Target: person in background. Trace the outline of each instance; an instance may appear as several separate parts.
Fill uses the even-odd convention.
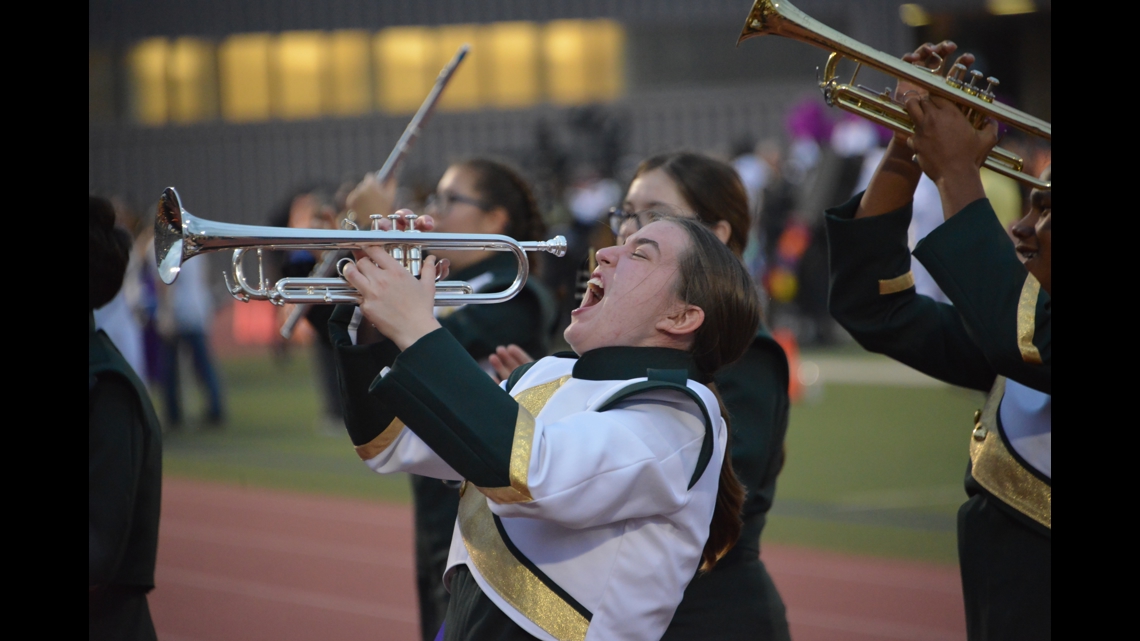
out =
[[[158,331],[164,340],[164,392],[165,410],[170,429],[181,428],[183,418],[180,375],[180,353],[184,347],[190,351],[197,380],[207,403],[203,423],[206,427],[219,428],[224,425],[224,406],[219,378],[209,344],[209,335],[214,318],[214,304],[207,281],[208,260],[196,260],[183,263],[176,282],[170,285],[160,285],[157,318]]]
[[[733,469],[747,491],[740,515],[744,525],[739,541],[710,572],[699,574],[688,586],[663,640],[698,639],[789,639],[785,606],[760,557],[760,536],[774,499],[777,474],[782,470],[789,408],[789,368],[785,353],[761,323],[740,360],[719,370],[714,381],[732,422],[731,457]],[[731,165],[699,154],[680,151],[651,157],[639,165],[621,206],[610,218],[620,245],[650,221],[650,212],[660,208],[701,222],[740,259],[747,242],[750,221],[747,197],[742,182]],[[515,346],[500,348],[492,359],[501,378],[506,378],[514,368],[531,359]]]
[[[514,168],[492,159],[475,158],[449,166],[435,188],[418,229],[443,233],[500,234],[519,240],[545,240],[545,226],[528,184]],[[531,253],[530,275],[524,288],[513,300],[497,304],[434,308],[438,321],[486,372],[492,371],[488,358],[499,344],[517,343],[538,354],[545,354],[555,317],[554,302],[536,273],[536,257]],[[417,582],[423,639],[431,641],[440,627],[450,598],[442,582],[459,504],[457,487],[426,476],[411,475],[415,517]],[[517,273],[517,260],[511,252],[433,250],[433,255],[449,263],[450,274],[445,279],[467,281],[478,292],[502,291],[512,283]],[[347,204],[358,220],[367,222],[372,214],[392,214],[396,182],[381,185],[370,175],[348,197]],[[381,337],[379,345],[388,366],[399,352],[390,340]]]
[[[867,190],[826,213],[831,262],[831,312],[865,349],[884,354],[947,383],[990,393],[984,405],[963,428],[963,443],[969,453],[965,487],[968,498],[958,512],[958,547],[969,640],[1051,639],[1051,189],[1032,191],[1030,212],[1012,227],[1014,247],[987,198],[979,168],[998,138],[996,122],[977,131],[954,104],[900,83],[897,92],[916,127],[913,137],[894,136]],[[914,254],[953,304],[943,304],[916,293],[906,239],[912,200],[922,172],[937,185],[945,221],[917,244]],[[952,42],[924,45],[903,60],[933,66],[957,50]],[[964,53],[957,61],[969,67],[974,56]],[[1041,178],[1051,180],[1049,168]]]
[[[143,382],[104,332],[95,328],[94,312],[116,296],[128,264],[131,242],[128,232],[114,226],[114,210],[107,200],[89,197],[89,639],[102,641],[149,640],[157,638],[145,595],[153,588],[161,496],[162,443],[161,427]]]

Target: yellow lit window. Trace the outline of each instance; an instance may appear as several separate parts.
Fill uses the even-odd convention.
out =
[[[615,99],[620,96],[624,88],[624,32],[619,23],[608,20],[595,20],[587,23],[586,34],[586,53],[590,70],[588,76],[592,81],[589,85],[591,98],[600,101],[607,101]]]
[[[996,15],[1013,15],[1017,14],[1030,13],[1036,10],[1033,0],[986,0],[986,8],[989,13]]]
[[[471,49],[453,76],[440,99],[439,109],[452,111],[477,109],[481,104],[480,75],[477,70],[482,56],[477,42],[479,29],[474,25],[450,25],[437,28],[437,55],[434,67],[436,74],[451,60],[463,44],[471,45]]]
[[[478,46],[482,48],[480,74],[483,81],[486,102],[496,107],[513,108],[530,106],[538,101],[540,94],[539,71],[539,52],[540,30],[536,24],[528,22],[504,22],[488,25],[483,29]]]
[[[175,40],[169,54],[168,66],[170,115],[173,122],[185,123],[201,121],[216,115],[216,80],[214,70],[213,48],[210,43],[196,38],[183,37]]]
[[[168,117],[168,107],[166,79],[169,44],[164,38],[152,38],[143,41],[134,46],[127,55],[132,88],[131,95],[131,110],[135,120],[146,125],[164,125]]]
[[[223,116],[227,121],[245,122],[268,119],[270,112],[269,67],[270,36],[266,34],[242,34],[229,37],[219,47],[220,96]]]
[[[913,27],[918,27],[930,24],[931,19],[927,11],[921,5],[912,3],[899,5],[899,12],[901,20],[907,25]]]
[[[371,81],[369,75],[369,35],[366,31],[346,30],[332,32],[329,39],[330,92],[328,106],[331,113],[344,116],[364,114],[371,110],[372,102]]]
[[[431,67],[436,63],[435,30],[419,27],[386,28],[374,38],[374,53],[376,61],[378,104],[389,113],[397,114],[414,112],[426,96],[439,71]]]
[[[273,101],[275,114],[284,119],[289,120],[312,118],[322,115],[322,108],[327,45],[325,35],[317,31],[294,31],[282,33],[274,44],[275,83]]]
[[[543,54],[546,67],[546,86],[549,99],[558,104],[577,104],[589,101],[591,97],[589,71],[587,62],[586,41],[586,29],[583,21],[571,20],[549,22],[544,29],[543,46]]]

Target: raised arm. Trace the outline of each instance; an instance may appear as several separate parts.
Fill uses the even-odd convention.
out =
[[[975,129],[955,105],[937,98],[907,101],[907,109],[915,123],[915,135],[910,139],[921,166],[939,188],[946,221],[922,240],[913,252],[953,303],[970,334],[996,372],[1045,393],[1051,393],[1051,297],[1035,276],[1019,261],[1014,248],[985,195],[980,178],[980,167],[996,141],[996,124],[991,122],[981,129]],[[1035,192],[1033,211],[1039,209],[1040,193]]]
[[[843,205],[829,210],[826,216],[831,272],[829,308],[833,317],[866,349],[883,354],[947,383],[984,391],[992,385],[996,372],[967,332],[958,311],[952,306],[939,303],[916,293],[910,267],[910,254],[907,243],[907,231],[910,221],[910,205],[882,215],[856,220],[854,215],[860,195]]]

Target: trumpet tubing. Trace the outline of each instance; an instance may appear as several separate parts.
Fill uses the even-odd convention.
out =
[[[824,69],[820,83],[826,102],[861,116],[903,134],[914,134],[913,123],[903,106],[893,98],[890,89],[876,92],[854,84],[859,71],[864,66],[921,87],[930,93],[947,99],[958,105],[976,127],[982,126],[988,117],[1047,141],[1051,140],[1051,124],[995,101],[993,90],[998,84],[997,78],[985,78],[985,89],[977,84],[984,74],[972,70],[968,82],[964,65],[954,65],[944,77],[940,70],[917,66],[869,47],[815,20],[784,0],[755,0],[737,42],[764,35],[776,35],[791,38],[832,52]],[[1022,172],[1024,161],[1013,153],[995,146],[984,165],[996,172],[1037,188],[1048,189],[1052,183]],[[837,72],[838,64],[844,57],[857,63],[856,73],[848,83],[840,82]]]
[[[279,228],[214,222],[193,216],[182,207],[177,191],[172,186],[164,191],[159,202],[155,225],[155,252],[160,278],[169,285],[176,280],[182,262],[203,253],[233,249],[232,268],[233,282],[224,274],[230,294],[241,301],[267,300],[279,306],[286,303],[309,304],[360,303],[361,297],[344,278],[285,278],[270,286],[266,281],[261,257],[264,249],[358,250],[366,246],[381,245],[414,275],[418,276],[424,252],[432,249],[506,251],[515,254],[519,267],[514,282],[502,292],[475,293],[469,284],[459,281],[437,281],[436,305],[484,304],[505,302],[521,291],[529,274],[526,251],[543,251],[562,257],[566,250],[566,240],[561,235],[546,241],[518,241],[503,235],[449,234],[413,231],[384,231],[379,229],[379,216],[373,216],[372,230],[331,230]],[[248,249],[256,249],[258,257],[257,286],[250,285],[244,273],[243,258]]]

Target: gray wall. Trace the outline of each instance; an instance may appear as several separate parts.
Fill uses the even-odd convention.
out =
[[[264,225],[270,208],[301,183],[315,179],[338,181],[378,169],[408,122],[406,117],[372,116],[367,118],[242,125],[216,123],[181,127],[145,128],[122,125],[91,126],[89,141],[89,187],[95,193],[120,195],[135,205],[150,208],[166,186],[176,186],[188,211],[211,220]],[[792,102],[819,94],[810,80],[713,89],[646,91],[607,107],[625,123],[626,154],[637,160],[653,152],[681,147],[709,151],[723,151],[740,134],[749,133],[757,137],[780,136],[785,112]],[[567,110],[545,107],[525,110],[435,114],[410,154],[405,170],[435,179],[451,160],[466,155],[493,153],[524,163],[534,143],[536,126],[543,119],[557,127],[565,121]]]

